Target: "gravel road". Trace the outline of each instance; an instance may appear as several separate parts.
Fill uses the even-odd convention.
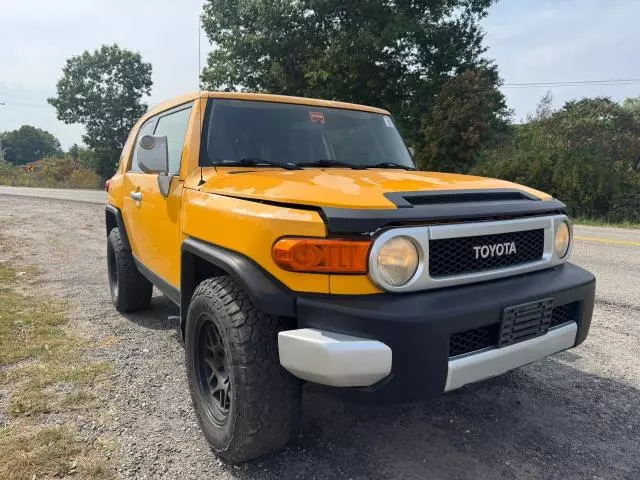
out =
[[[106,203],[106,192],[99,190],[64,189],[24,187],[4,186],[0,185],[0,194],[24,197],[46,198],[49,199],[68,200],[78,202],[84,202],[102,204]]]
[[[219,479],[383,479],[640,479],[640,231],[589,227],[576,227],[577,242],[573,260],[595,272],[599,282],[594,320],[590,336],[582,346],[482,383],[472,385],[434,400],[395,406],[365,406],[348,404],[310,388],[305,392],[300,434],[285,450],[242,467],[223,464],[210,452],[196,424],[188,394],[176,320],[177,309],[158,293],[150,310],[140,314],[121,316],[111,307],[106,280],[104,216],[103,205],[0,195],[0,254],[20,265],[38,265],[41,274],[31,287],[37,292],[66,299],[71,303],[71,325],[82,336],[104,345],[92,354],[115,365],[110,387],[100,394],[108,420],[102,435],[118,445],[112,459],[118,478]]]

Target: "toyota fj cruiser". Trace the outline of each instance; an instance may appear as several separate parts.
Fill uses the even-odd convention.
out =
[[[295,431],[303,381],[325,385],[353,395],[383,401],[407,401],[447,392],[579,345],[587,337],[593,309],[595,280],[591,274],[567,261],[572,249],[572,228],[563,203],[542,192],[510,182],[464,175],[417,171],[389,112],[380,109],[332,101],[259,94],[209,92],[184,96],[155,107],[134,126],[124,148],[117,173],[109,182],[106,221],[109,285],[116,310],[127,313],[148,306],[154,285],[179,307],[189,385],[199,423],[212,448],[228,461],[245,461],[282,447]]]

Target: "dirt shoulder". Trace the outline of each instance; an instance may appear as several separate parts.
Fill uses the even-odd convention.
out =
[[[178,311],[162,295],[154,297],[150,311],[125,317],[114,311],[109,300],[105,266],[104,211],[102,205],[0,196],[0,222],[2,229],[3,252],[14,265],[35,265],[40,272],[28,286],[32,293],[68,303],[69,332],[100,347],[91,352],[91,361],[110,363],[109,386],[101,396],[100,410],[111,413],[100,434],[112,446],[110,463],[116,478],[245,479],[315,478],[494,479],[625,479],[640,478],[640,415],[640,296],[636,285],[625,286],[624,302],[617,302],[615,295],[597,305],[591,334],[584,346],[433,400],[395,406],[365,406],[348,404],[310,388],[305,393],[300,434],[285,450],[258,461],[238,467],[224,465],[210,452],[196,424],[186,386],[181,346],[174,318]],[[625,276],[628,252],[620,247],[611,255],[620,255],[613,274]]]
[[[80,479],[106,480],[114,477],[108,462],[112,446],[101,437],[103,426],[110,421],[108,414],[100,408],[104,392],[109,389],[107,376],[110,370],[110,363],[92,361],[89,352],[101,347],[75,335],[68,327],[67,304],[32,293],[30,286],[37,277],[36,269],[16,270],[0,257],[0,425],[0,478],[16,480],[73,476]],[[6,255],[7,241],[0,236],[0,242]]]

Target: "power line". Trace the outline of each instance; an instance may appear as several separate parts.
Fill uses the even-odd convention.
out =
[[[631,85],[640,83],[640,78],[625,78],[621,79],[580,80],[568,81],[531,82],[511,83],[503,83],[502,88],[533,88],[556,87],[571,87],[593,85],[599,85],[603,86],[612,85]],[[37,108],[44,107],[52,107],[47,103],[30,103],[18,101],[4,100],[0,100],[0,106],[8,106],[31,107]],[[150,108],[158,104],[150,104]]]
[[[509,88],[524,88],[547,87],[566,87],[590,85],[628,85],[640,83],[640,78],[627,78],[625,79],[613,79],[591,80],[560,81],[542,82],[505,83],[502,87]]]
[[[9,106],[31,107],[49,107],[52,106],[46,103],[28,103],[24,102],[8,101],[2,100],[1,102],[0,100],[0,105]]]

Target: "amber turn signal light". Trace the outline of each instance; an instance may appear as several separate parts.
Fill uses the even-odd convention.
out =
[[[367,258],[371,241],[306,238],[283,238],[276,242],[272,250],[272,257],[275,263],[282,268],[290,271],[320,273],[359,273],[363,274],[367,272]]]

